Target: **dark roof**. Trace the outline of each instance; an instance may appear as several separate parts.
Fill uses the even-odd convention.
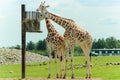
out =
[[[102,50],[100,51],[107,50],[120,50],[120,49],[112,48],[114,49],[91,49],[94,50],[100,50],[98,51]]]

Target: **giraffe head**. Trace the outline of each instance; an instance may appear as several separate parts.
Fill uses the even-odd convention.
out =
[[[48,9],[49,5],[46,6],[45,4],[45,0],[43,3],[42,1],[40,5],[37,9],[37,11],[42,13],[46,13],[47,11],[47,7]]]
[[[40,21],[46,18],[47,17],[48,17],[47,13],[47,9],[49,6],[48,4],[46,7],[45,2],[46,1],[42,2],[41,3],[39,7],[38,7],[36,11],[39,12],[40,18],[39,16],[39,21]]]
[[[45,19],[45,14],[40,12],[39,11],[38,21],[43,21],[41,20]]]

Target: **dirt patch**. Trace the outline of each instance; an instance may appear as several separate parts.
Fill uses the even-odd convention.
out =
[[[9,64],[21,64],[21,63],[22,59],[21,61],[22,58],[21,54],[21,50],[14,49],[2,48],[0,50],[0,65]],[[26,51],[26,63],[33,63],[31,62],[35,63],[33,62],[38,62],[42,63],[50,61],[49,60],[49,59],[47,56],[43,56],[38,54]]]

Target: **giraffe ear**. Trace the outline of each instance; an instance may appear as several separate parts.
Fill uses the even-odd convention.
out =
[[[47,5],[46,8],[47,8],[51,6]]]
[[[39,9],[36,9],[36,11],[39,11]]]

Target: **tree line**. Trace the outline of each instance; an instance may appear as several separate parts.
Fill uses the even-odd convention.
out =
[[[39,41],[35,43],[31,41],[28,42],[26,48],[26,50],[30,51],[34,50],[38,51],[42,51],[46,50],[46,43],[45,39],[43,40],[39,40]]]
[[[31,41],[27,42],[26,49],[28,51],[34,51],[32,50],[42,51],[46,50],[46,43],[45,38],[44,40],[40,40],[37,42],[36,43]],[[16,49],[20,50],[21,48],[21,46],[19,45],[14,46],[8,47],[8,48],[12,49]],[[4,46],[3,48],[5,48]]]
[[[112,36],[105,39],[103,38],[100,39],[100,37],[97,41],[95,38],[93,41],[93,44],[92,49],[102,49],[106,48],[109,49],[116,48],[120,48],[120,40],[118,40],[114,37]]]
[[[107,39],[103,38],[95,39],[93,40],[93,44],[92,49],[101,49],[108,48],[106,49],[116,48],[120,48],[120,40],[118,40],[114,37],[110,36],[112,37],[105,38]],[[27,50],[46,50],[46,41],[44,40],[40,40],[36,43],[35,43],[31,41],[27,43]],[[82,51],[77,47],[75,47],[75,50]]]
[[[105,39],[105,38],[94,39],[93,41],[93,44],[92,49],[105,49],[103,48],[109,49],[116,48],[120,48],[120,40],[116,39],[116,38],[112,36]],[[35,43],[31,41],[28,42],[26,46],[26,50],[28,51],[32,51],[37,53],[40,54],[47,55],[47,54],[46,50],[47,52],[46,47],[46,43],[45,39],[43,40],[39,40],[39,41]],[[80,47],[76,46],[75,47],[75,55],[79,55],[82,51],[82,49]],[[17,49],[21,49],[20,45],[15,45],[17,46],[11,47]]]

